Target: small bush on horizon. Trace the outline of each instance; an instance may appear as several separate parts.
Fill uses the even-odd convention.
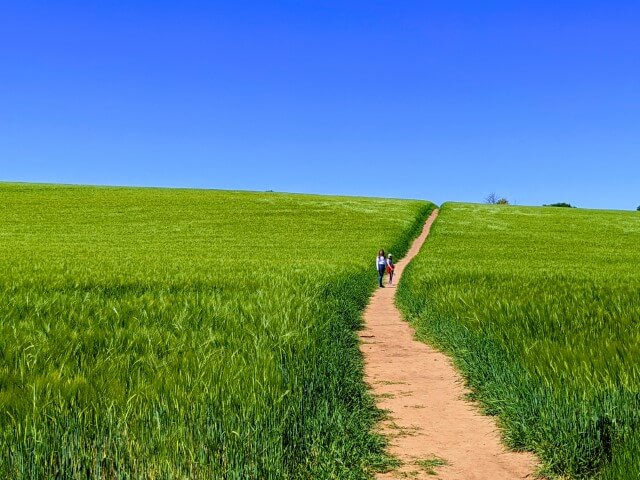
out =
[[[576,208],[576,207],[571,205],[571,204],[564,202],[557,202],[559,203],[545,204],[542,206],[549,207],[557,207],[572,208]]]
[[[509,203],[508,199],[504,197],[498,197],[495,192],[491,192],[485,199],[484,203],[492,205],[508,205]]]

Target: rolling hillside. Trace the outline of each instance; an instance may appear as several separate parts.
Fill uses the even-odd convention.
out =
[[[363,478],[383,460],[381,439],[369,433],[377,414],[364,386],[356,333],[362,310],[375,284],[374,256],[381,246],[400,256],[432,207],[428,202],[241,192],[0,184],[0,453],[1,478],[256,478]]]
[[[499,416],[507,443],[516,449],[530,449],[539,454],[552,473],[581,478],[636,478],[640,473],[640,369],[637,361],[640,355],[640,218],[635,212],[481,205],[446,203],[421,254],[409,265],[399,291],[400,305],[422,337],[451,354],[488,412]]]

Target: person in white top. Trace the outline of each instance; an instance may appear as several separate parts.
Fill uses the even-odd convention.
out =
[[[395,266],[393,262],[392,254],[388,254],[387,260],[386,263],[386,271],[388,275],[388,281],[389,285],[392,285],[392,283],[394,272]]]
[[[376,268],[378,272],[378,279],[379,287],[384,288],[383,281],[383,277],[385,272],[386,266],[386,262],[385,253],[383,249],[381,249],[378,254],[376,261]]]

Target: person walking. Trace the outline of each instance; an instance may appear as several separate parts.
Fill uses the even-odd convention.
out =
[[[385,253],[383,249],[381,249],[378,254],[376,261],[376,266],[378,273],[378,277],[379,287],[384,288],[383,282],[383,278],[386,268],[386,262]]]
[[[388,285],[392,285],[393,278],[395,266],[393,262],[393,258],[391,253],[389,253],[386,262],[386,271],[388,275]]]

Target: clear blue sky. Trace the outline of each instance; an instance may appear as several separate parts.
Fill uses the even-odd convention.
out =
[[[418,198],[435,200],[482,201],[490,191],[523,205],[565,201],[584,207],[634,209],[640,204],[640,1],[591,1],[533,2],[499,1],[213,1],[0,1],[0,180],[264,190]]]

